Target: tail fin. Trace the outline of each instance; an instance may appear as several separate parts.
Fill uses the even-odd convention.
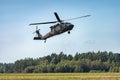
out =
[[[34,40],[41,40],[42,39],[42,35],[40,34],[39,30],[36,30],[37,37],[34,37]]]

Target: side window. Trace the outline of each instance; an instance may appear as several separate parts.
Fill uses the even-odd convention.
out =
[[[56,26],[58,27],[55,27],[55,31],[57,32],[61,29],[60,26]]]
[[[63,28],[65,28],[66,24],[63,24]]]

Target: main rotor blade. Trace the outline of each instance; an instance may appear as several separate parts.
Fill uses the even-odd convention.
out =
[[[56,17],[58,21],[58,22],[62,22],[59,17],[57,13],[55,11],[54,14]]]
[[[92,16],[90,15],[84,15],[86,16],[82,16],[74,18],[63,20],[61,21],[65,21],[72,20],[82,18]]]
[[[48,22],[36,23],[32,23],[28,25],[36,25],[45,24],[49,24],[58,22],[59,21],[54,21],[52,22]]]

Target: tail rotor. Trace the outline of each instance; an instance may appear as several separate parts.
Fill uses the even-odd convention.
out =
[[[36,31],[31,34],[37,33],[36,34],[40,31],[40,28],[39,30],[37,25],[36,27]]]
[[[39,31],[41,30],[37,28],[39,27],[37,26],[36,27],[36,31],[32,33],[34,34],[35,33],[36,33],[36,37],[35,35],[34,40],[41,40],[42,38],[42,36]]]

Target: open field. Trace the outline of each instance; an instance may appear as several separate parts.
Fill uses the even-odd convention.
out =
[[[24,74],[0,74],[0,80],[120,80],[120,73],[47,73],[33,74],[35,73],[31,74],[26,74],[28,73]]]

